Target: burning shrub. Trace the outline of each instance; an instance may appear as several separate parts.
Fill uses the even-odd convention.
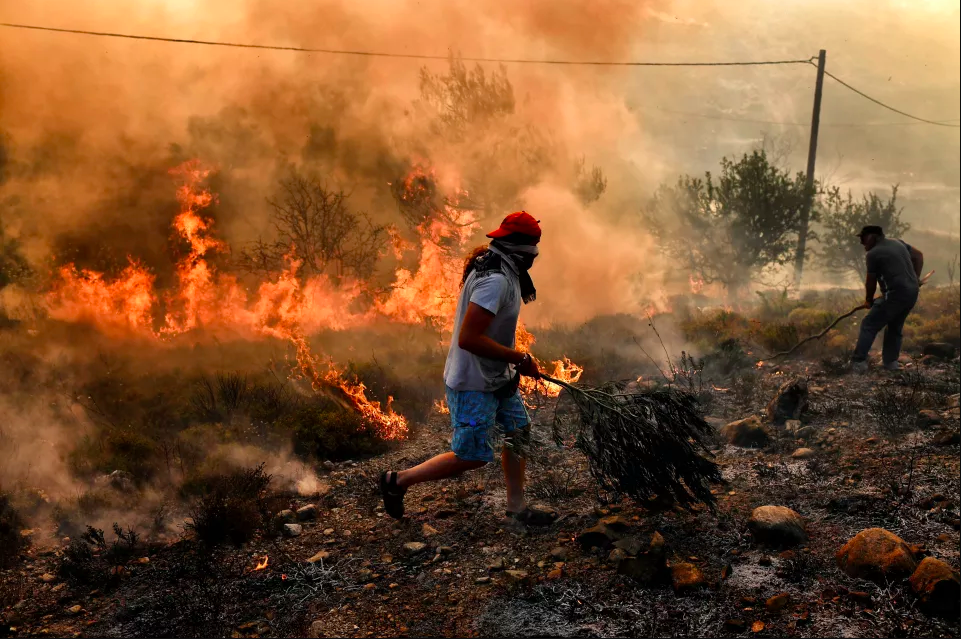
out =
[[[238,546],[249,540],[267,518],[266,492],[272,477],[264,471],[264,463],[259,466],[225,473],[209,478],[202,494],[192,510],[192,519],[187,525],[204,545],[214,547],[228,541]]]
[[[18,511],[11,503],[10,496],[6,493],[0,492],[0,568],[6,568],[15,562],[25,542],[20,532],[24,527],[24,522]]]

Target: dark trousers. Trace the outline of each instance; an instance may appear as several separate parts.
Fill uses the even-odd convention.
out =
[[[866,361],[867,357],[877,335],[881,330],[885,329],[882,352],[882,359],[885,364],[896,362],[900,354],[903,337],[903,328],[906,318],[917,302],[919,292],[915,291],[877,299],[861,323],[859,337],[851,361],[860,362]]]

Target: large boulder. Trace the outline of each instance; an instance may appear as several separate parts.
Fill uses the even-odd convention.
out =
[[[798,545],[807,541],[808,537],[806,532],[804,519],[796,512],[789,508],[781,506],[768,505],[759,507],[754,509],[748,522],[748,526],[756,542],[766,545],[778,547],[790,547]]]
[[[961,612],[961,581],[959,581],[959,574],[943,561],[932,557],[926,557],[920,563],[909,579],[912,589],[919,598],[921,608],[930,614],[937,615],[956,620]]]
[[[956,348],[952,344],[944,342],[930,342],[922,345],[922,355],[929,355],[941,359],[952,359],[955,355]]]
[[[836,560],[839,568],[852,577],[866,579],[879,583],[904,579],[913,573],[917,567],[917,562],[909,545],[898,536],[882,528],[870,528],[861,531],[842,546],[836,555]]]
[[[767,420],[773,424],[784,425],[787,420],[798,420],[808,406],[809,392],[807,380],[803,376],[788,381],[783,384],[769,403],[766,409]]]
[[[753,416],[729,423],[723,427],[719,433],[732,445],[749,448],[758,448],[766,446],[771,441],[772,437],[770,430],[762,424],[759,416]]]

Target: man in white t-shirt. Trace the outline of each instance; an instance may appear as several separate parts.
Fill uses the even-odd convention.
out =
[[[407,470],[383,472],[379,481],[386,512],[399,520],[404,514],[404,496],[408,488],[416,484],[452,477],[494,461],[492,440],[496,430],[503,433],[505,445],[500,453],[507,487],[507,516],[527,525],[549,524],[554,518],[546,512],[529,508],[524,498],[525,446],[529,438],[530,419],[518,390],[519,375],[538,377],[537,366],[530,355],[515,349],[515,337],[521,304],[535,300],[536,292],[528,272],[537,254],[541,231],[538,221],[524,211],[507,215],[498,229],[488,234],[490,244],[475,251],[466,261],[451,343],[444,371],[444,377],[453,430],[451,450]]]

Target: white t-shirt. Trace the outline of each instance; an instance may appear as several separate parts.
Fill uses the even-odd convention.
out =
[[[501,271],[493,270],[484,273],[472,272],[464,283],[458,300],[451,344],[445,365],[444,378],[447,387],[456,391],[480,391],[491,392],[509,381],[513,367],[505,362],[479,357],[458,347],[458,337],[469,303],[472,302],[493,313],[494,317],[486,334],[496,342],[508,348],[514,348],[517,325],[521,304],[520,285],[517,277],[510,277]]]

